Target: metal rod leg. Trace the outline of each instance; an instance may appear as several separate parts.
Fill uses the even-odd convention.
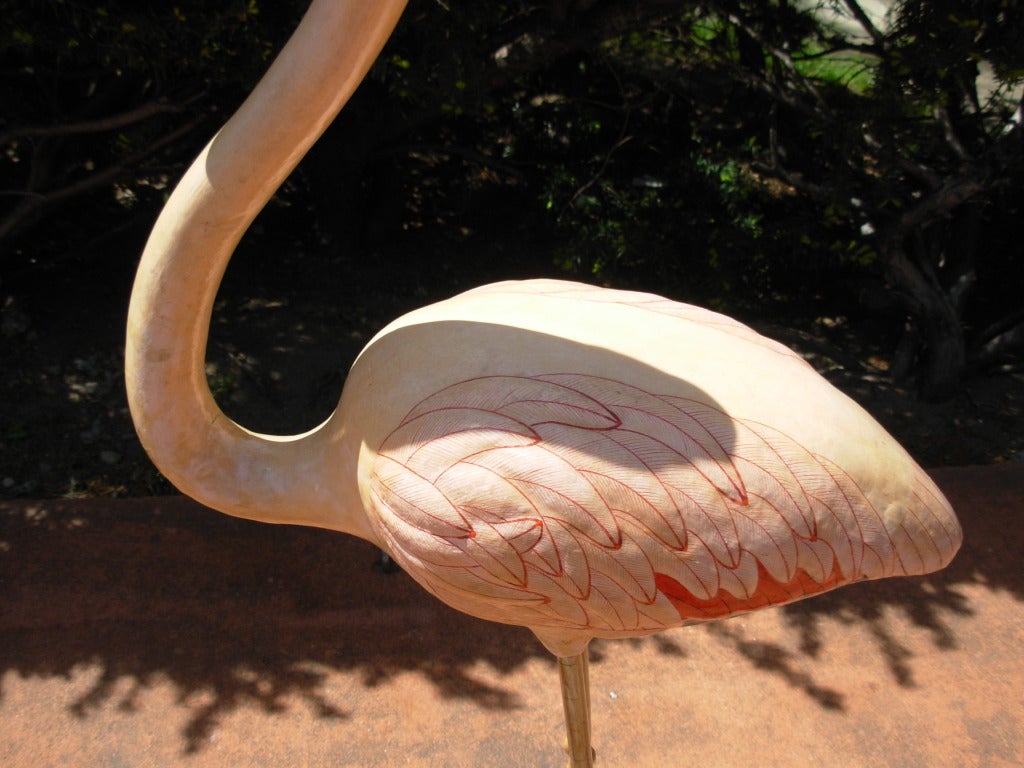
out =
[[[591,720],[588,651],[584,650],[580,655],[558,659],[559,671],[567,732],[570,768],[591,768],[594,764],[594,753],[591,746]]]

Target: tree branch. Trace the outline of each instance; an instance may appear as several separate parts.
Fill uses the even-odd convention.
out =
[[[43,209],[115,181],[128,169],[190,132],[203,122],[203,118],[198,118],[166,135],[142,150],[127,156],[104,169],[76,182],[49,193],[32,193],[11,211],[0,223],[0,244],[40,214]]]
[[[938,190],[941,186],[941,177],[930,167],[920,162],[912,162],[896,152],[892,152],[892,161],[900,170],[923,183],[932,191]],[[864,133],[863,137],[866,144],[869,148],[877,152],[886,150],[883,144],[870,133]]]
[[[119,114],[96,119],[58,125],[17,126],[0,133],[0,145],[4,145],[15,139],[23,137],[50,137],[102,132],[116,130],[142,121],[156,114],[182,112],[192,103],[201,98],[205,94],[199,93],[185,99],[181,104],[171,104],[163,100],[152,101]]]
[[[1020,310],[987,328],[980,335],[980,342],[971,359],[971,366],[976,369],[981,369],[1000,361],[1012,354],[1024,348],[1024,310]]]
[[[901,239],[914,229],[921,226],[930,220],[943,215],[957,207],[987,188],[985,181],[972,177],[962,177],[950,181],[902,215],[898,221],[889,231],[888,237]]]
[[[945,107],[940,105],[935,108],[934,113],[936,120],[942,128],[944,137],[947,144],[960,161],[967,164],[973,164],[976,162],[960,141],[952,124],[948,111]]]
[[[771,165],[757,161],[751,162],[751,169],[758,173],[778,179],[798,191],[820,201],[829,199],[832,195],[832,189],[816,184],[805,179],[802,174],[788,171],[779,164],[774,159]]]
[[[1024,323],[1024,307],[1021,307],[1007,316],[991,324],[977,334],[976,342],[979,346],[986,347],[995,342],[1001,337],[1018,328]]]
[[[845,0],[845,4],[855,18],[860,24],[871,38],[876,46],[881,50],[885,50],[887,46],[886,38],[871,20],[867,14],[856,0]]]
[[[512,81],[521,74],[539,69],[571,53],[587,50],[630,31],[650,26],[682,12],[689,4],[679,0],[613,0],[598,4],[592,10],[589,3],[580,4],[582,9],[570,15],[557,29],[543,30],[532,19],[528,27],[517,32],[511,30],[504,43],[495,43],[487,78],[492,88],[498,88]]]
[[[763,50],[767,52],[780,61],[793,79],[800,84],[803,90],[810,94],[816,103],[821,113],[830,114],[830,108],[814,84],[800,72],[792,58],[787,52],[770,43],[756,30],[747,24],[735,14],[727,13],[728,21],[741,30],[761,46]]]

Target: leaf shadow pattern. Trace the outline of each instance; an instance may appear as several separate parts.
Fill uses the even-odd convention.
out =
[[[139,710],[138,696],[147,689],[160,683],[169,670],[188,670],[175,676],[178,686],[177,703],[192,713],[183,731],[185,754],[199,751],[226,715],[246,705],[252,705],[267,714],[285,712],[292,697],[297,697],[322,719],[348,720],[349,714],[330,702],[321,692],[328,670],[311,668],[309,664],[291,657],[276,635],[270,632],[252,633],[243,638],[228,628],[187,619],[183,621],[133,622],[93,627],[90,635],[94,643],[116,651],[129,637],[131,645],[148,650],[120,656],[112,653],[99,664],[100,672],[90,688],[70,705],[71,713],[82,719],[112,702],[123,712],[131,713]],[[156,656],[167,652],[177,661],[166,660],[163,669],[147,674],[142,669],[160,666]],[[245,658],[238,653],[240,639],[252,654]]]
[[[594,639],[589,645],[589,659],[591,663],[598,664],[606,660],[606,651],[608,643],[617,644],[624,644],[637,649],[645,645],[652,645],[660,655],[681,659],[685,658],[689,655],[684,646],[677,642],[677,636],[669,634],[660,634],[644,637],[619,640],[612,640]]]
[[[808,659],[817,660],[827,649],[824,628],[826,621],[866,628],[874,640],[872,651],[880,654],[894,682],[901,688],[918,688],[914,673],[914,652],[909,641],[900,634],[899,627],[908,626],[925,631],[933,648],[941,653],[959,649],[956,623],[971,619],[975,612],[963,587],[973,585],[1009,593],[1017,602],[1024,602],[1024,575],[1015,565],[1024,546],[1024,529],[1008,518],[1019,506],[1020,467],[996,466],[965,470],[936,470],[935,477],[948,494],[965,530],[965,544],[953,563],[943,571],[923,577],[889,579],[860,583],[779,608],[785,625],[794,632],[794,647]],[[804,692],[827,709],[843,709],[843,694],[812,678],[809,673],[796,669],[793,652],[775,644],[749,640],[728,621],[707,627],[714,636],[736,650],[757,669],[780,675],[786,682]]]
[[[170,496],[162,499],[82,502],[74,500],[0,504],[0,664],[0,675],[69,679],[90,669],[87,687],[70,705],[72,715],[85,719],[105,706],[136,713],[147,690],[169,683],[188,718],[182,729],[183,753],[199,752],[227,716],[247,706],[273,715],[299,703],[317,717],[345,723],[359,717],[327,683],[339,671],[366,688],[383,687],[399,675],[411,673],[429,681],[441,697],[507,713],[524,706],[517,690],[500,682],[536,659],[553,665],[547,652],[528,630],[486,623],[457,613],[429,597],[404,574],[382,575],[372,569],[378,553],[365,542],[321,530],[259,525],[214,514],[186,500]],[[973,609],[965,588],[980,586],[1024,602],[1024,575],[1014,565],[1014,554],[1024,550],[1024,530],[989,512],[992,506],[1013,509],[1014,483],[982,470],[974,486],[959,481],[952,500],[964,523],[967,544],[948,570],[928,577],[863,583],[782,608],[782,624],[790,633],[783,643],[750,638],[732,621],[708,625],[712,636],[762,673],[779,677],[827,711],[847,712],[848,692],[815,663],[830,651],[826,621],[867,630],[877,641],[864,652],[880,655],[898,687],[915,687],[915,645],[904,641],[896,626],[918,628],[938,652],[958,650],[958,622],[971,620]],[[625,643],[654,649],[660,656],[684,659],[692,656],[686,630]],[[593,661],[600,663],[608,646],[601,641],[593,645]],[[993,503],[991,486],[1005,490]]]
[[[875,649],[882,657],[893,679],[900,687],[916,688],[912,665],[913,653],[892,627],[896,622],[888,615],[893,611],[914,626],[926,630],[935,649],[942,651],[955,650],[958,646],[954,630],[948,621],[949,617],[970,617],[971,610],[965,597],[947,583],[945,577],[940,574],[924,577],[888,580],[859,584],[823,595],[818,600],[809,600],[783,608],[787,623],[797,633],[800,650],[810,658],[817,658],[823,647],[820,626],[823,621],[834,620],[849,626],[861,625],[866,627],[875,640]]]
[[[819,683],[808,672],[797,669],[791,652],[777,644],[746,639],[742,632],[738,631],[727,622],[720,622],[709,626],[709,632],[732,647],[757,669],[781,676],[789,685],[802,691],[825,709],[843,711],[845,707],[842,693]]]
[[[928,633],[932,647],[939,651],[955,651],[959,646],[955,625],[975,615],[965,587],[980,586],[992,591],[1008,593],[1016,602],[1024,602],[1024,575],[1017,565],[1020,551],[1024,551],[1024,528],[1017,523],[1015,515],[1019,514],[1021,469],[1010,464],[966,469],[936,469],[934,477],[946,492],[964,528],[964,545],[954,561],[945,570],[927,576],[862,583],[782,608],[786,621],[798,634],[800,651],[815,659],[823,649],[821,623],[832,618],[849,625],[859,624],[867,627],[895,682],[901,687],[915,688],[913,653],[893,627],[901,620]]]
[[[364,687],[381,687],[398,674],[410,671],[429,679],[444,698],[469,700],[484,709],[513,710],[521,706],[517,692],[478,677],[470,667],[482,660],[502,676],[533,658],[548,658],[548,654],[526,629],[489,625],[458,613],[430,598],[404,574],[383,575],[374,571],[375,549],[362,541],[320,530],[258,525],[216,515],[182,498],[121,502],[106,506],[70,501],[41,503],[28,512],[17,504],[2,509],[0,580],[7,594],[0,618],[0,654],[4,667],[28,676],[69,678],[86,667],[96,674],[69,707],[75,717],[84,719],[108,705],[128,714],[139,710],[141,693],[170,680],[188,717],[183,733],[185,754],[201,750],[224,717],[248,705],[268,714],[281,713],[298,701],[317,717],[344,722],[354,715],[324,692],[332,672],[353,670]]]
[[[754,669],[780,677],[790,686],[801,691],[826,710],[846,711],[845,695],[827,680],[818,679],[797,656],[813,661],[822,660],[828,649],[826,623],[836,623],[851,628],[865,628],[874,641],[864,652],[879,655],[896,686],[909,689],[917,688],[914,659],[922,645],[903,636],[907,627],[924,631],[932,648],[941,653],[959,650],[957,624],[973,619],[974,610],[965,588],[976,584],[996,592],[1006,592],[1018,602],[1024,602],[1024,574],[1015,566],[1024,547],[1024,529],[1012,517],[1019,507],[1020,467],[997,466],[960,470],[938,470],[935,474],[958,512],[965,531],[965,544],[953,563],[941,572],[921,577],[862,582],[779,608],[785,627],[792,632],[792,650],[781,644],[750,639],[741,625],[730,621],[708,624],[707,632],[749,662]]]

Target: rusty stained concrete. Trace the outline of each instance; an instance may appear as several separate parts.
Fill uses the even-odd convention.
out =
[[[269,526],[226,518],[180,498],[0,502],[0,764],[11,768],[184,766],[190,768],[269,766],[563,766],[562,720],[555,664],[528,631],[467,618],[441,605],[400,573],[385,575],[374,569],[373,548],[354,539],[319,530]],[[970,768],[1021,765],[1024,750],[1024,465],[936,470],[965,527],[965,546],[949,570],[929,577],[858,584],[788,607],[635,641],[593,643],[591,676],[597,766],[788,766],[914,766]]]

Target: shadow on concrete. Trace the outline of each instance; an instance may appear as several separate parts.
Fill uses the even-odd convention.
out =
[[[523,706],[511,679],[508,687],[480,680],[473,666],[485,662],[503,678],[548,654],[528,630],[478,621],[439,604],[402,573],[386,575],[375,569],[376,551],[364,542],[327,531],[256,524],[219,515],[178,497],[138,500],[70,500],[0,503],[0,673],[28,678],[69,677],[84,665],[102,670],[71,708],[82,719],[101,706],[135,712],[140,694],[152,685],[170,683],[191,714],[183,736],[185,753],[200,750],[219,721],[240,707],[253,706],[272,715],[299,698],[322,718],[344,720],[356,714],[331,703],[321,692],[325,678],[336,671],[355,672],[364,687],[373,688],[407,671],[425,677],[443,697],[471,700],[478,708],[501,711]],[[893,614],[925,631],[937,652],[958,648],[956,621],[973,613],[963,587],[977,584],[1024,602],[1024,572],[1018,567],[1024,536],[1018,516],[1024,475],[1020,466],[940,471],[935,475],[957,509],[965,530],[965,546],[949,570],[928,577],[863,583],[780,609],[795,639],[790,648],[748,636],[741,623],[723,622],[709,628],[710,635],[752,668],[777,677],[827,711],[843,713],[847,694],[840,683],[816,676],[813,662],[829,649],[822,628],[826,621],[866,627],[876,642],[862,653],[880,655],[898,687],[915,687],[915,651],[893,627]],[[655,649],[659,655],[691,660],[685,632],[627,642]],[[599,662],[610,644],[594,643],[593,656]]]
[[[517,692],[480,683],[467,669],[480,660],[507,674],[529,659],[549,655],[528,630],[487,624],[456,612],[432,599],[402,573],[385,575],[374,569],[376,551],[363,541],[327,531],[256,524],[225,517],[178,497],[139,500],[50,501],[2,505],[0,571],[4,594],[0,628],[0,664],[23,677],[68,676],[82,664],[103,670],[88,691],[73,704],[74,714],[86,718],[94,708],[111,705],[132,712],[139,692],[158,681],[171,681],[193,714],[184,734],[188,751],[199,749],[222,716],[247,703],[273,714],[296,695],[325,718],[346,718],[351,714],[329,704],[319,693],[324,678],[333,670],[356,670],[365,686],[376,687],[399,672],[414,671],[431,680],[444,697],[471,698],[480,708],[513,709],[518,706]]]

